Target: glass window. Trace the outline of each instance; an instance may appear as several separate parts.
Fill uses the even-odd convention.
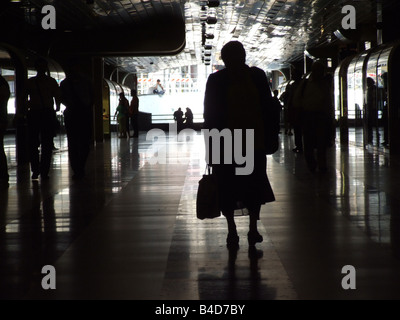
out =
[[[348,97],[348,119],[356,119],[356,109],[354,91],[355,84],[354,83],[354,71],[356,63],[358,58],[356,57],[355,57],[350,64],[348,68],[347,83],[348,89],[347,87]]]
[[[334,74],[334,87],[335,107],[335,117],[336,119],[340,119],[341,111],[341,102],[340,87],[341,89],[340,82],[340,70],[341,66],[338,66],[335,71]]]
[[[367,55],[368,54],[364,53],[359,56],[359,57],[355,65],[354,72],[354,98],[355,118],[358,119],[362,119],[364,115],[363,109],[364,105],[364,82],[363,78],[364,64]]]

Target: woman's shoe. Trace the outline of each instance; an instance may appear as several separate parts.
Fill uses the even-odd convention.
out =
[[[249,232],[248,235],[248,240],[249,246],[253,246],[257,243],[261,243],[263,241],[263,237],[256,231],[257,232]]]
[[[227,246],[228,248],[237,247],[239,246],[239,236],[236,234],[232,233],[228,233],[227,239],[226,240]]]

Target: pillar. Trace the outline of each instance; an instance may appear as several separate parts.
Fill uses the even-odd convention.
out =
[[[97,56],[92,58],[92,69],[94,92],[94,139],[96,143],[102,143],[104,138],[103,127],[103,98],[102,93],[103,89],[104,67],[103,58]]]

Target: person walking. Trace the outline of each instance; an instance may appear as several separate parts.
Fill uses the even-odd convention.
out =
[[[28,109],[27,117],[29,138],[29,150],[32,175],[32,180],[37,180],[40,175],[43,180],[48,180],[51,163],[53,147],[53,140],[55,133],[56,114],[60,109],[60,90],[57,81],[46,74],[48,67],[47,60],[40,58],[35,61],[35,67],[37,71],[37,75],[27,80]],[[39,154],[39,145],[42,151]],[[53,108],[55,103],[56,109]]]
[[[299,100],[298,95],[299,95],[300,85],[302,82],[302,78],[301,80],[302,75],[299,70],[294,70],[293,77],[293,82],[290,86],[288,94],[288,99],[287,103],[288,107],[288,115],[290,124],[293,129],[294,134],[294,138],[295,148],[292,149],[293,152],[298,153],[303,153],[303,136],[301,115],[302,109],[298,102]]]
[[[321,62],[317,61],[313,65],[309,79],[306,79],[299,87],[299,98],[301,101],[302,116],[303,144],[305,159],[309,169],[312,173],[317,169],[321,172],[326,172],[328,168],[327,165],[327,148],[331,145],[333,123],[334,115],[333,104],[330,85],[325,76],[325,67]]]
[[[6,132],[8,121],[7,115],[8,115],[7,109],[8,101],[10,97],[10,89],[8,83],[2,75],[0,75],[0,188],[5,187],[9,187],[9,177],[8,170],[7,159],[4,148],[4,136]]]
[[[175,111],[173,115],[174,119],[174,120],[177,124],[177,130],[178,132],[182,130],[183,126],[184,119],[183,118],[183,112],[179,106],[178,110]]]
[[[139,133],[139,128],[138,123],[139,119],[139,98],[138,98],[136,90],[132,90],[131,93],[132,98],[130,103],[129,110],[129,115],[131,124],[133,131],[133,137],[138,137]],[[129,128],[128,126],[128,130],[129,132]]]
[[[127,121],[126,121],[128,114],[129,102],[125,96],[123,92],[122,92],[118,95],[120,96],[119,101],[119,103],[116,109],[116,111],[113,118],[117,118],[118,125],[119,129],[119,138],[126,138],[127,136]]]
[[[75,180],[84,178],[85,174],[85,168],[87,159],[90,152],[90,145],[92,137],[93,127],[93,87],[91,81],[82,73],[79,61],[75,60],[71,60],[67,68],[67,77],[60,83],[61,95],[61,101],[66,107],[64,114],[68,145],[68,155],[73,174],[72,178]]]
[[[265,133],[268,122],[268,114],[273,113],[273,102],[268,80],[264,71],[256,67],[250,67],[245,63],[246,53],[242,44],[238,41],[231,41],[224,45],[221,51],[221,56],[226,68],[217,72],[210,74],[207,81],[204,102],[204,128],[222,130],[227,129],[232,133],[234,129],[254,129],[254,154],[248,156],[254,156],[254,169],[249,175],[236,175],[236,169],[241,166],[234,161],[231,163],[212,163],[211,158],[207,160],[212,169],[212,174],[216,176],[218,188],[220,210],[227,220],[228,234],[226,241],[228,247],[238,247],[239,239],[234,218],[234,210],[242,208],[247,208],[249,212],[249,231],[247,235],[248,243],[251,246],[263,241],[263,236],[259,233],[257,224],[260,217],[261,205],[276,200],[267,176],[266,169]],[[225,159],[224,147],[221,143],[219,158]],[[209,152],[213,147],[209,142]],[[246,137],[242,137],[242,141],[246,141]]]

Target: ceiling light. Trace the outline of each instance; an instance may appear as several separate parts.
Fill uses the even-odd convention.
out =
[[[218,0],[209,0],[208,2],[208,6],[211,7],[218,7],[220,5],[220,1]]]
[[[217,22],[217,18],[215,17],[207,17],[207,21],[206,19],[207,24],[216,24]]]

